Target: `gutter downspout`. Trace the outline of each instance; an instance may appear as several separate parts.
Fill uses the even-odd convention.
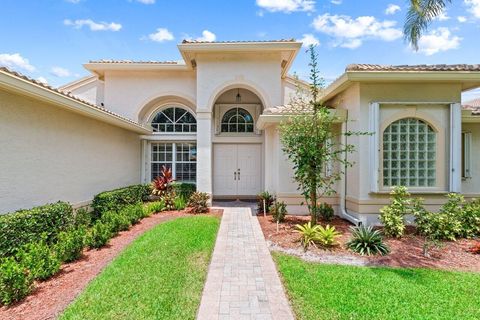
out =
[[[351,214],[347,211],[346,206],[346,201],[347,179],[347,170],[349,166],[345,165],[344,170],[344,174],[342,175],[341,184],[340,196],[339,215],[343,218],[351,222],[357,226],[362,225],[362,221]],[[349,119],[348,114],[348,109],[347,111],[345,120],[342,124],[342,134],[343,140],[342,145],[346,146],[348,142],[348,138],[346,134],[348,131],[348,123]],[[346,151],[344,155],[346,161],[348,155]]]

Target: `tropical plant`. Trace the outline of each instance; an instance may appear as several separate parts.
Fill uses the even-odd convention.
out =
[[[318,206],[317,211],[317,219],[322,219],[325,221],[330,221],[333,219],[334,215],[334,210],[332,206],[330,204],[326,203],[322,203]]]
[[[450,0],[410,0],[410,6],[408,10],[404,27],[404,37],[412,46],[416,51],[419,48],[418,43],[422,35],[427,31],[429,26],[434,19],[444,13],[447,5],[453,1]]]
[[[298,91],[296,97],[292,98],[291,105],[300,110],[306,110],[304,114],[293,115],[279,124],[280,136],[283,151],[293,165],[293,176],[308,206],[312,223],[316,224],[317,215],[318,199],[335,193],[335,184],[342,176],[346,167],[352,165],[345,155],[354,151],[354,146],[350,144],[334,143],[341,134],[349,136],[363,134],[355,132],[347,132],[339,133],[331,128],[339,118],[320,101],[320,91],[323,86],[324,82],[319,76],[318,65],[318,56],[313,46],[310,46],[310,76],[311,84],[309,93]],[[326,169],[331,162],[339,164],[327,174]]]
[[[46,243],[43,239],[26,245],[15,255],[20,264],[29,270],[31,276],[37,280],[46,280],[58,272],[60,268],[61,262],[57,255],[55,253]]]
[[[267,191],[264,191],[257,195],[257,213],[259,214],[263,214],[264,212],[269,213],[273,204],[276,198]]]
[[[80,258],[82,254],[83,249],[85,246],[86,237],[87,233],[85,227],[80,227],[59,234],[58,241],[55,246],[55,250],[58,256],[62,262],[71,262],[76,260]]]
[[[372,226],[367,227],[362,225],[357,227],[351,227],[352,234],[351,238],[347,243],[347,247],[351,250],[361,255],[378,255],[376,254],[384,255],[388,254],[390,251],[387,245],[383,242],[382,233],[378,230],[374,230]]]
[[[274,221],[280,223],[280,222],[284,222],[287,211],[285,202],[281,201],[282,202],[275,202],[271,211]]]
[[[164,165],[163,165],[159,176],[158,176],[151,182],[151,186],[152,194],[161,196],[172,191],[172,184],[174,180],[171,168],[168,168]]]
[[[327,225],[324,227],[320,225],[318,225],[317,237],[316,239],[321,245],[325,247],[329,247],[337,245],[338,243],[336,239],[341,236],[341,233],[337,231],[335,227],[333,226]]]
[[[186,199],[182,196],[176,196],[174,200],[174,206],[176,210],[184,210],[186,208],[187,204],[187,203]]]
[[[317,240],[318,235],[318,231],[320,227],[319,225],[313,225],[312,222],[309,222],[303,225],[296,225],[296,230],[295,231],[301,235],[300,240],[301,244],[303,245],[304,251],[308,251],[306,250],[311,246],[317,247],[315,243]]]
[[[383,223],[384,231],[387,236],[401,238],[405,231],[405,227],[404,216],[412,211],[411,206],[410,194],[405,186],[395,186],[391,192],[391,203],[387,206],[383,207],[380,211],[380,215],[379,220]]]
[[[0,304],[9,305],[14,302],[22,299],[30,293],[33,287],[33,277],[27,268],[18,262],[13,257],[9,257],[0,260]]]
[[[190,197],[187,207],[187,212],[190,213],[197,214],[202,213],[206,213],[209,211],[208,204],[210,197],[207,193],[199,192],[194,192]]]

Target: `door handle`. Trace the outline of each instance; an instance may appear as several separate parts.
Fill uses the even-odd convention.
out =
[[[238,172],[234,171],[234,180],[237,180],[237,173]]]
[[[240,180],[240,169],[238,169],[238,180]]]

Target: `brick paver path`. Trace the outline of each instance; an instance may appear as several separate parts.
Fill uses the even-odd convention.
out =
[[[235,208],[224,208],[223,216],[207,278],[197,318],[201,320],[230,319],[268,319],[281,320],[294,318],[273,261],[267,246],[257,218],[253,216],[250,207],[237,207]]]

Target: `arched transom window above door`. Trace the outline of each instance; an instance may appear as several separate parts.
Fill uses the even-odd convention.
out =
[[[238,133],[254,133],[254,120],[252,115],[246,110],[242,108],[236,107],[227,111],[223,116],[221,122],[221,132]]]
[[[151,122],[152,127],[154,132],[163,133],[195,133],[197,130],[197,123],[195,118],[193,114],[185,108],[175,106],[162,109],[156,113]]]

